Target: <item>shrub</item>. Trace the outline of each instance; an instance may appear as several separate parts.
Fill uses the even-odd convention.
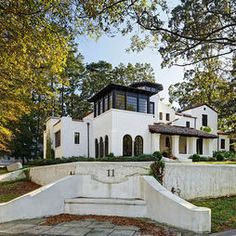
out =
[[[130,162],[139,161],[155,161],[158,159],[152,155],[148,155],[142,154],[144,155],[136,156],[127,156],[129,157],[119,156],[117,157],[110,155],[106,157],[100,158],[95,159],[95,158],[79,156],[81,157],[71,157],[65,158],[47,159],[39,159],[31,161],[27,163],[27,166],[37,166],[48,165],[59,164],[82,161],[98,161],[117,162],[132,161]]]
[[[222,155],[224,158],[224,159],[231,160],[233,161],[236,160],[236,152],[228,151],[217,151],[213,153],[213,158],[214,156],[217,160],[217,155],[218,157],[218,158],[222,159]]]
[[[217,152],[215,155],[215,159],[218,161],[224,161],[225,158],[223,153],[221,152]]]
[[[161,152],[157,151],[156,151],[151,155],[154,157],[158,160],[161,160],[162,159],[162,155]]]
[[[194,154],[190,156],[189,159],[192,159],[193,162],[197,162],[200,161],[200,155],[196,154]]]
[[[162,160],[158,160],[156,161],[150,165],[150,173],[156,180],[162,184],[163,184],[164,171],[165,167],[165,162]]]
[[[114,153],[110,153],[105,157],[114,157]]]

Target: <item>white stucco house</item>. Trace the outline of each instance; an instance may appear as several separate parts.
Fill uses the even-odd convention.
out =
[[[205,103],[182,111],[178,113],[160,99],[159,92],[163,90],[162,84],[146,82],[140,82],[125,86],[111,84],[107,86],[88,100],[94,104],[94,111],[81,120],[75,120],[70,117],[50,117],[46,122],[44,134],[44,158],[46,158],[47,139],[51,138],[52,147],[55,151],[55,158],[76,156],[103,157],[111,153],[117,156],[131,156],[143,154],[151,154],[155,151],[165,151],[180,159],[187,159],[191,155],[196,153],[206,156],[212,156],[213,151],[220,150],[229,151],[229,137],[222,132],[217,131],[217,112]],[[200,129],[205,126],[210,127],[210,132],[205,132]]]

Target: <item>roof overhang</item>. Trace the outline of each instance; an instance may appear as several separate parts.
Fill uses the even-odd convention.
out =
[[[192,128],[178,126],[174,126],[160,123],[157,123],[153,125],[149,125],[149,131],[152,133],[156,133],[172,135],[178,135],[191,137],[208,138],[218,138],[218,136],[213,134],[207,133],[203,131],[194,129]]]

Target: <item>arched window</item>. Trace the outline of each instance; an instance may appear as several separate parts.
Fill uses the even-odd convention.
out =
[[[165,146],[169,148],[170,148],[170,139],[171,138],[167,137],[166,138]]]
[[[132,156],[132,139],[130,135],[125,135],[123,138],[123,156]]]
[[[135,137],[134,146],[134,155],[137,156],[142,155],[143,153],[143,138],[141,136],[137,136]]]
[[[104,148],[103,139],[104,138],[100,137],[100,146],[99,144],[100,148],[100,157],[104,157]]]
[[[95,139],[95,158],[98,158],[99,156],[99,148],[98,139]]]
[[[109,142],[107,134],[105,137],[105,156],[108,156],[109,152]]]

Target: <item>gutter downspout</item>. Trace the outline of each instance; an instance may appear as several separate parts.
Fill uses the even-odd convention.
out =
[[[89,144],[90,146],[89,138],[90,140],[89,133],[89,127],[90,123],[88,121],[87,123],[87,146],[88,144],[87,149],[87,154],[88,152],[87,156],[89,159],[90,155],[90,149]]]

